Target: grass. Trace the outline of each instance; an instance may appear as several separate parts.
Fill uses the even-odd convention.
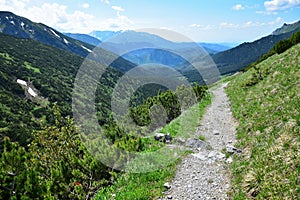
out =
[[[163,192],[166,190],[163,184],[171,180],[175,175],[176,170],[176,166],[181,159],[178,159],[165,167],[161,169],[155,171],[144,173],[123,173],[115,178],[114,184],[99,191],[95,197],[96,200],[108,200],[112,199],[119,200],[130,200],[137,199],[141,200],[156,199],[161,196],[163,196]],[[194,106],[160,130],[158,132],[169,133],[174,137],[181,135],[179,137],[187,136],[192,133],[194,133],[199,125],[200,117],[205,113],[205,109],[211,102],[211,98],[209,94],[202,102]],[[156,143],[154,141],[152,146],[148,138],[143,141],[149,147],[144,151],[152,151],[160,146]],[[191,152],[185,152],[186,154]]]
[[[40,69],[35,67],[31,66],[31,64],[25,61],[24,64],[26,68],[32,70],[36,73],[41,74]]]
[[[232,164],[232,199],[236,200],[243,199],[299,199],[300,189],[300,100],[300,44],[279,55],[277,54],[258,64],[253,68],[243,74],[237,76],[232,80],[226,90],[231,100],[231,104],[233,113],[240,123],[237,132],[238,141],[237,146],[243,150],[243,153],[235,158]]]
[[[198,139],[202,141],[205,141],[206,140],[205,136],[201,135],[199,135]]]

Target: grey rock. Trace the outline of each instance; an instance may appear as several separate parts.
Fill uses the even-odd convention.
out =
[[[230,158],[226,159],[226,163],[228,163],[229,164],[233,162],[233,161],[232,157],[228,157]]]
[[[167,181],[164,185],[164,187],[168,190],[171,188],[171,184],[168,182]]]
[[[213,133],[215,135],[220,135],[220,132],[216,130],[214,130]]]
[[[181,138],[176,138],[176,142],[180,144],[183,144],[187,141],[185,139]]]
[[[201,148],[205,148],[206,144],[206,143],[196,138],[190,138],[186,141],[185,145],[188,147],[195,148],[195,149],[199,148],[203,149]]]
[[[215,158],[217,156],[218,152],[214,151],[212,151],[208,154],[208,158]]]
[[[207,160],[207,156],[204,154],[200,152],[200,153],[193,154],[191,155],[203,161],[206,160]]]
[[[216,156],[216,158],[221,159],[223,159],[227,156],[224,154],[219,152]]]
[[[232,145],[228,144],[227,146],[226,144],[226,152],[231,153],[240,153],[243,152],[239,149],[238,149]]]

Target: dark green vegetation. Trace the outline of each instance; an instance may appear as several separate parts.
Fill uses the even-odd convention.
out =
[[[19,39],[2,34],[0,34],[0,40],[6,43],[0,43],[0,66],[1,64],[0,72],[1,80],[0,84],[1,96],[0,106],[1,118],[1,138],[8,135],[12,141],[18,141],[23,147],[31,140],[31,131],[41,129],[41,120],[46,119],[49,123],[54,122],[51,109],[54,102],[58,102],[61,112],[63,116],[71,115],[71,105],[73,84],[77,71],[84,59],[66,51],[60,50],[34,41],[30,39]],[[110,96],[111,88],[122,73],[112,68],[108,68],[107,72],[100,81],[99,88],[103,89],[98,94],[97,100],[102,103],[98,110],[102,117],[100,120],[108,119],[110,107]],[[24,92],[24,89],[17,83],[17,79],[21,79],[31,84],[36,90],[40,98],[34,98]]]
[[[231,100],[233,113],[240,123],[238,129],[238,147],[244,150],[241,155],[236,157],[232,167],[232,192],[233,199],[299,199],[300,189],[300,156],[299,152],[300,146],[300,95],[300,64],[300,44],[296,45],[282,53],[289,41],[284,41],[275,45],[274,49],[279,49],[279,54],[275,54],[261,62],[257,62],[255,66],[251,68],[246,72],[237,76],[230,82],[227,92]]]
[[[1,142],[0,195],[5,199],[29,199],[38,198],[59,199],[82,199],[91,198],[98,190],[114,183],[115,178],[123,175],[105,166],[91,156],[82,143],[72,121],[68,116],[72,116],[71,108],[72,90],[76,73],[82,63],[83,58],[69,52],[52,47],[35,41],[31,39],[21,39],[6,35],[0,33],[0,41],[6,41],[0,44],[0,73],[1,77],[0,88],[0,104],[1,126],[0,130]],[[99,81],[96,96],[96,104],[99,123],[105,127],[104,133],[113,140],[115,146],[131,151],[152,151],[163,145],[151,140],[142,138],[135,133],[133,137],[115,124],[111,117],[110,100],[114,85],[122,73],[114,68],[108,68]],[[143,99],[157,99],[170,96],[174,99],[174,92],[161,90],[159,97],[153,97],[156,91],[149,90],[145,93],[136,92],[131,104],[137,106],[143,101],[138,101],[139,97]],[[201,101],[203,96],[202,89],[207,90],[195,84],[194,91]],[[39,96],[35,97],[27,92],[28,87],[32,88]],[[24,87],[17,83],[17,79],[25,80],[28,86]],[[180,115],[181,109],[169,116],[173,119]],[[160,99],[161,104],[168,105],[168,99]],[[125,65],[120,58],[117,63]],[[158,182],[163,182],[163,175]],[[172,112],[171,108],[167,108],[168,112]],[[149,113],[148,109],[141,112]],[[145,176],[154,176],[150,174]]]
[[[161,105],[164,107],[166,114],[166,119],[162,119],[164,116],[160,116],[159,122],[164,123],[168,123],[175,119],[181,114],[181,110],[185,108],[186,109],[192,106],[195,101],[192,99],[188,100],[183,98],[188,98],[190,93],[195,93],[197,99],[200,101],[207,95],[207,90],[208,90],[207,86],[201,86],[197,84],[192,87],[192,92],[184,86],[178,87],[175,92],[168,90],[165,92],[159,92],[158,96],[153,97],[149,97],[145,102],[145,103],[136,107],[131,108],[130,113],[131,118],[139,125],[142,126],[149,125],[151,121],[149,113],[150,109],[153,105]],[[154,129],[159,127],[164,124],[158,124],[153,127]],[[188,105],[180,105],[180,102],[183,102]],[[161,113],[156,113],[153,111],[153,115]]]
[[[69,118],[62,118],[57,106],[54,107],[55,119],[55,124],[52,126],[43,126],[41,130],[32,133],[34,138],[26,150],[17,143],[12,143],[8,138],[4,138],[4,151],[1,155],[0,160],[0,199],[79,199],[89,199],[102,187],[108,184],[111,176],[110,169],[103,165],[92,156],[91,156],[82,143],[78,133],[74,127],[73,121]]]
[[[236,47],[226,51],[213,55],[212,57],[220,71],[221,75],[232,73],[239,71],[260,58],[264,54],[268,53],[272,49],[275,44],[281,40],[287,39],[293,34],[300,31],[300,22],[294,24],[288,25],[284,25],[280,30],[273,32],[277,34],[272,34],[250,43],[244,43]]]

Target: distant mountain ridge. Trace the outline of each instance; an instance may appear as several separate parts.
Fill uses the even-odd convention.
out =
[[[132,30],[128,30],[126,31],[92,31],[89,35],[98,39],[104,42],[112,38],[113,37],[125,32],[130,32],[132,36],[130,37],[133,37],[133,34],[138,32]],[[207,43],[199,42],[198,44],[203,48],[210,54],[213,54],[230,49],[231,48],[229,45],[213,43]],[[148,38],[148,39],[152,40],[156,38],[151,38],[151,34],[146,36],[150,38]],[[139,37],[138,35],[136,36]],[[154,36],[153,34],[152,36]]]
[[[69,51],[81,56],[85,57],[93,50],[94,46],[69,37],[52,28],[40,23],[36,23],[29,20],[23,17],[18,16],[10,12],[0,11],[0,32],[6,34],[14,36],[20,38],[29,38],[48,45],[65,50]]]
[[[299,29],[300,25],[300,19],[299,21],[292,24],[288,24],[284,23],[285,24],[281,27],[275,30],[272,34],[274,35],[278,35],[294,31],[298,29]]]
[[[93,31],[90,33],[88,34],[91,36],[100,40],[104,42],[109,39],[123,32],[124,31],[95,31],[97,30]]]
[[[100,40],[96,38],[86,34],[74,33],[65,33],[63,34],[74,39],[87,43],[92,45],[97,46],[101,43],[101,40]]]
[[[2,33],[13,36],[19,38],[24,38],[31,39],[44,44],[64,50],[71,52],[84,58],[90,54],[94,50],[95,46],[88,43],[77,40],[67,36],[60,32],[52,28],[40,23],[36,23],[29,20],[23,17],[18,16],[10,12],[0,11],[0,33]],[[110,66],[112,66],[118,69],[132,68],[136,65],[120,57]],[[97,52],[101,54],[104,57],[117,57],[112,53],[100,48],[97,48]],[[84,36],[85,39],[89,36]]]
[[[285,24],[280,28],[276,30],[271,34],[253,42],[247,42],[226,51],[218,53],[211,56],[219,69],[221,74],[226,74],[233,73],[239,71],[244,68],[251,63],[259,59],[262,55],[267,53],[276,43],[282,40],[287,39],[293,34],[300,31],[300,23],[298,22],[289,25]]]

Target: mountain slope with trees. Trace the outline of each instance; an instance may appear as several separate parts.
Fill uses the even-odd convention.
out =
[[[294,24],[288,25],[284,25],[284,28],[280,28],[286,31],[279,31],[280,29],[274,32],[276,32],[279,34],[272,34],[257,40],[253,42],[247,42],[229,50],[213,55],[212,57],[219,69],[221,74],[228,74],[233,73],[239,71],[258,59],[264,54],[268,53],[275,44],[281,40],[287,39],[293,34],[300,31],[300,22]]]

